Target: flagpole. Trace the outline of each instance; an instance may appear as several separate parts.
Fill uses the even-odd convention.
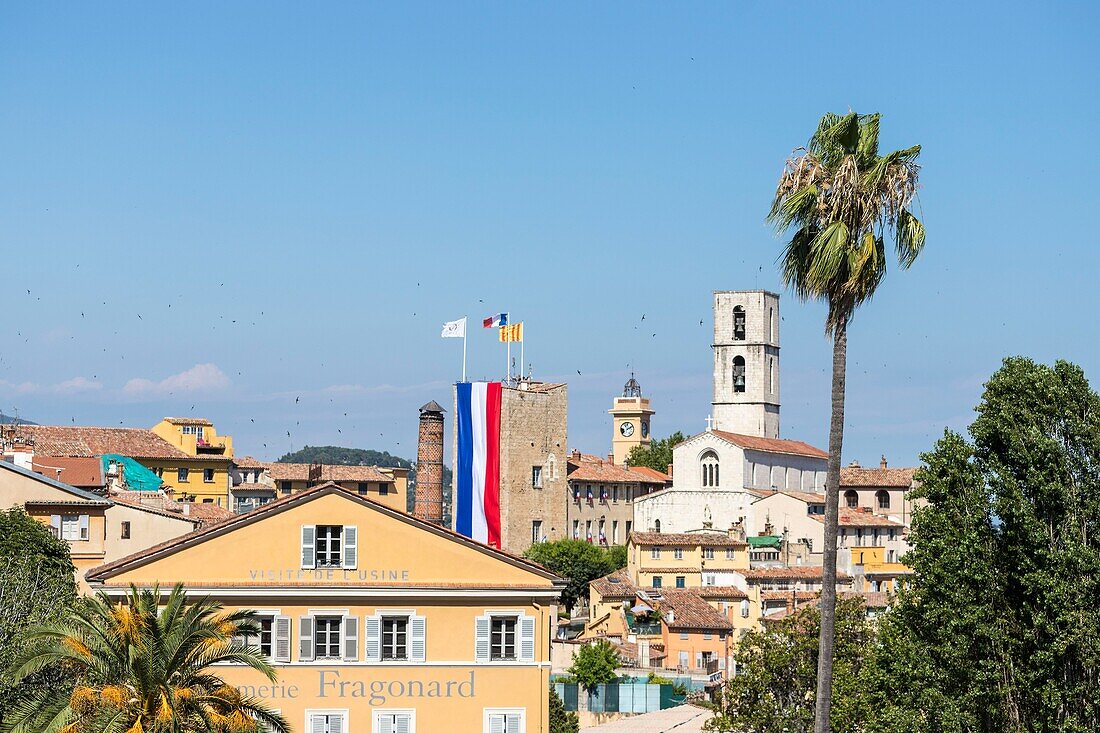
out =
[[[525,369],[525,360],[524,356],[525,350],[525,334],[521,334],[521,353],[520,376],[521,379],[526,376]]]
[[[463,319],[464,324],[463,327],[463,351],[462,374],[462,382],[466,383],[467,346],[468,316],[464,316]]]
[[[510,337],[507,343],[506,357],[507,375],[507,381],[511,382],[511,374],[510,351],[510,346],[511,342]]]

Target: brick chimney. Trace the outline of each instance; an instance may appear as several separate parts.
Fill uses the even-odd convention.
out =
[[[886,469],[888,466],[887,460],[885,456],[886,455],[882,455],[880,461],[880,469]]]
[[[431,401],[420,408],[415,492],[413,513],[417,518],[437,524],[443,524],[443,466],[444,410],[436,401]]]
[[[614,465],[614,453],[612,452],[608,452],[607,457],[607,463],[610,465]]]

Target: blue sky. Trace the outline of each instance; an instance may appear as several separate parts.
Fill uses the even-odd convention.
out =
[[[460,366],[459,342],[438,339],[442,321],[506,310],[525,322],[535,377],[570,382],[570,445],[598,454],[610,447],[609,403],[633,368],[656,409],[654,434],[701,431],[710,401],[710,291],[780,286],[774,262],[782,244],[762,221],[784,158],[807,138],[823,111],[881,111],[886,149],[920,143],[927,250],[912,271],[892,274],[851,329],[846,461],[911,463],[948,427],[966,426],[988,375],[1010,354],[1076,361],[1095,377],[1100,361],[1095,319],[1100,309],[1100,250],[1091,214],[1097,203],[1091,148],[1100,133],[1096,4],[956,3],[848,3],[812,9],[791,4],[333,4],[231,3],[3,4],[0,13],[0,250],[5,253],[5,318],[0,319],[0,408],[42,423],[148,425],[169,414],[203,415],[234,436],[239,451],[269,458],[305,444],[342,444],[415,454],[416,407],[433,398],[446,405]],[[783,297],[782,434],[826,445],[829,347],[822,334],[823,309]],[[469,342],[471,376],[499,377],[505,358],[488,332],[475,331]]]

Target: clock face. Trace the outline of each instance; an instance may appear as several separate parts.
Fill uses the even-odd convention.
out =
[[[643,438],[648,437],[649,433],[649,425],[647,421],[643,421],[641,424],[641,434]]]
[[[633,423],[628,422],[624,422],[620,424],[620,432],[622,436],[627,437],[631,437],[634,432],[634,427]]]

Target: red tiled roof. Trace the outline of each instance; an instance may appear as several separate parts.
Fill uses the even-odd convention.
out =
[[[179,425],[189,425],[212,426],[213,424],[210,420],[203,418],[170,417],[166,417],[162,419],[170,424]]]
[[[848,467],[841,469],[840,487],[857,487],[910,488],[913,483],[915,468],[872,468]]]
[[[842,507],[839,511],[839,525],[846,527],[881,527],[904,528],[904,524],[891,519],[887,516],[875,514],[871,511]],[[820,522],[824,523],[824,515],[812,515],[812,518]]]
[[[664,622],[670,630],[681,629],[730,631],[734,628],[730,620],[714,608],[695,591],[686,589],[661,590],[660,608]]]
[[[238,456],[233,459],[234,464],[239,468],[253,469],[254,468],[267,468],[272,464],[260,460],[251,456]]]
[[[617,465],[595,456],[582,454],[579,462],[571,459],[568,463],[569,467],[568,480],[610,483],[650,483],[659,484],[663,483],[665,479],[657,479],[634,469],[624,466]]]
[[[774,600],[789,601],[794,597],[796,601],[808,601],[818,597],[821,593],[818,591],[763,591],[760,598],[765,601]]]
[[[118,454],[138,459],[209,460],[217,460],[208,456],[197,459],[176,448],[150,430],[137,428],[72,426],[43,426],[22,425],[18,427],[21,435],[34,439],[35,452],[50,456],[73,457],[97,457],[106,454]]]
[[[633,599],[638,589],[631,582],[625,569],[621,569],[600,578],[590,581],[590,586],[594,588],[603,599]]]
[[[165,515],[191,521],[200,527],[213,524],[236,516],[235,512],[212,503],[174,501],[163,493],[155,492],[125,491],[113,493],[110,498],[119,503]]]
[[[348,481],[393,483],[393,478],[384,474],[374,466],[321,465],[321,481]],[[272,480],[308,481],[310,464],[306,463],[277,463],[267,464],[268,474]]]
[[[783,494],[798,499],[807,503],[819,504],[825,502],[825,498],[824,494],[820,494],[808,492],[796,491],[789,491],[781,490],[775,493]]]
[[[741,547],[747,546],[746,542],[732,538],[725,532],[673,533],[644,532],[631,532],[629,540],[639,546],[670,546]]]
[[[98,457],[94,458],[54,456],[42,455],[36,452],[32,460],[32,470],[37,473],[73,486],[84,488],[101,488],[104,484],[101,461]]]
[[[819,566],[798,566],[783,568],[761,568],[736,571],[747,579],[754,580],[779,580],[788,579],[792,580],[805,579],[821,580],[823,567]],[[851,579],[848,575],[838,571],[837,579]]]
[[[704,586],[694,590],[703,598],[720,600],[736,598],[737,599],[744,599],[748,597],[745,591],[735,586]]]
[[[767,438],[713,430],[713,434],[742,448],[756,451],[785,454],[809,456],[819,458],[828,458],[827,452],[800,441]]]
[[[655,482],[666,483],[672,479],[665,473],[647,466],[632,466],[628,469],[636,473],[640,473],[648,477]]]

